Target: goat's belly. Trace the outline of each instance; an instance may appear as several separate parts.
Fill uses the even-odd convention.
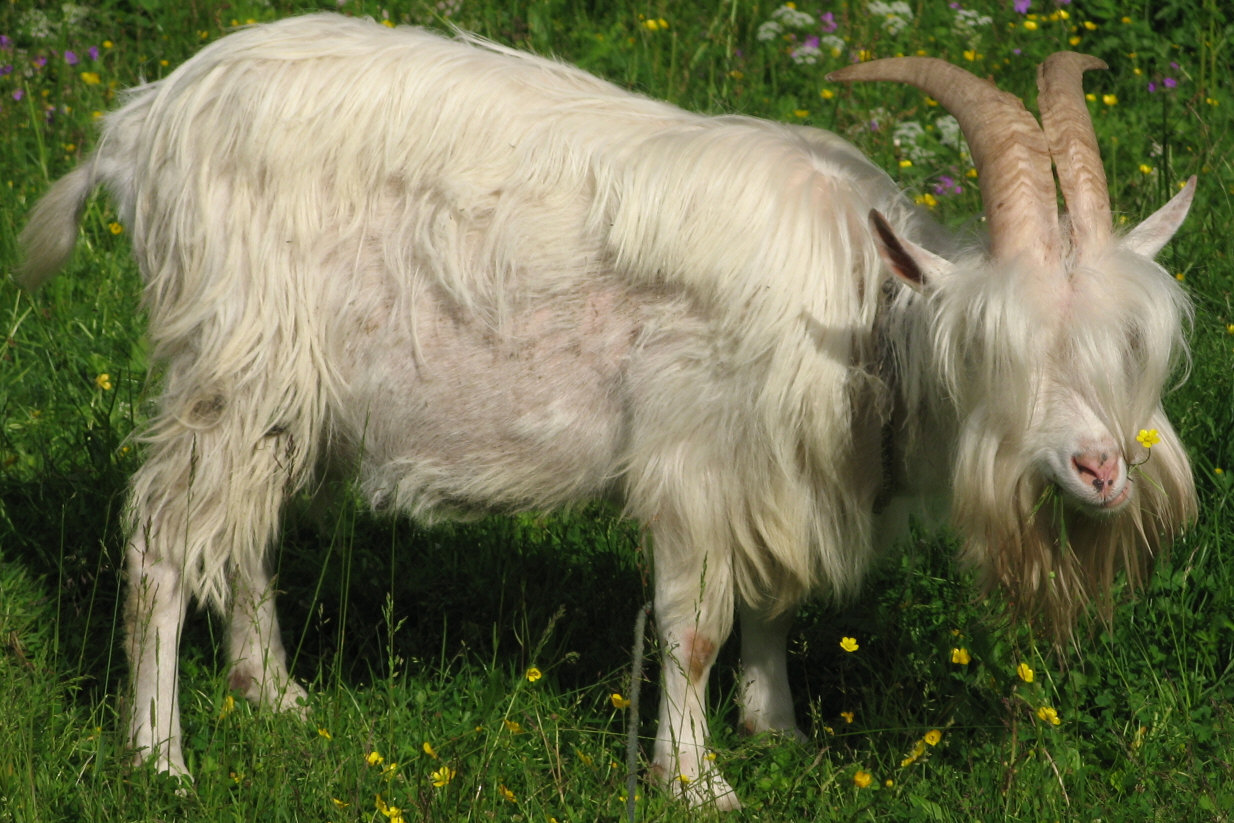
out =
[[[415,310],[414,335],[407,329],[373,328],[348,343],[345,367],[349,385],[338,434],[359,462],[361,488],[377,508],[399,508],[421,517],[448,512],[547,508],[608,493],[617,475],[628,428],[625,374],[639,331],[638,313],[627,299],[603,290],[581,297],[556,299],[507,320],[497,332],[487,323],[432,305]]]

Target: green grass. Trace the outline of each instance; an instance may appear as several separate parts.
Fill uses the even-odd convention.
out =
[[[1195,208],[1161,262],[1181,278],[1197,304],[1189,379],[1166,402],[1195,462],[1201,517],[1139,595],[1121,597],[1110,625],[1094,625],[1064,664],[976,597],[943,538],[925,533],[880,565],[859,602],[841,611],[811,603],[790,640],[792,676],[808,744],[735,736],[735,650],[725,648],[712,687],[713,728],[720,763],[748,805],[736,820],[1230,820],[1234,805],[1234,563],[1230,550],[1234,457],[1234,268],[1229,237],[1234,220],[1234,98],[1230,83],[1231,15],[1218,0],[1184,3],[1034,0],[1031,20],[1004,3],[981,5],[991,23],[968,29],[945,3],[916,3],[904,29],[894,32],[862,2],[797,4],[803,12],[832,12],[843,53],[803,65],[790,56],[812,32],[787,28],[765,42],[758,34],[779,3],[523,1],[460,0],[445,20],[434,3],[345,2],[343,11],[439,26],[450,22],[510,44],[564,57],[626,86],[700,111],[745,113],[832,128],[851,138],[947,221],[962,224],[981,209],[962,154],[942,143],[937,110],[916,91],[885,85],[833,89],[821,77],[859,51],[946,56],[1032,100],[1035,64],[1050,51],[1072,47],[1102,56],[1113,70],[1086,77],[1117,213],[1134,222],[1162,203],[1191,173],[1201,177]],[[0,285],[0,820],[387,820],[396,805],[406,820],[616,820],[624,817],[624,713],[609,698],[625,692],[634,616],[650,594],[640,533],[600,508],[565,517],[502,519],[430,529],[370,516],[349,499],[293,506],[278,553],[281,615],[295,671],[314,695],[310,722],[266,714],[228,698],[219,647],[221,624],[205,614],[191,617],[182,649],[185,748],[197,782],[183,794],[167,778],[127,765],[120,719],[124,672],[117,621],[124,547],[116,515],[139,452],[128,441],[150,401],[137,274],[108,201],[91,203],[73,266],[35,298]],[[92,146],[98,113],[126,86],[162,76],[235,22],[269,20],[311,7],[309,2],[109,0],[39,13],[12,1],[1,6],[0,106],[0,272],[16,265],[16,233],[33,201]],[[639,786],[639,819],[685,819],[686,813],[652,789]],[[641,733],[653,731],[656,667],[647,663]],[[841,636],[858,638],[858,652],[841,651]],[[967,649],[971,663],[952,663],[952,648]],[[454,775],[444,787],[431,780],[444,766]],[[1020,662],[1034,669],[1031,684],[1016,675]],[[931,729],[942,732],[938,745],[919,744]],[[1057,712],[1058,726],[1038,716],[1044,706]]]

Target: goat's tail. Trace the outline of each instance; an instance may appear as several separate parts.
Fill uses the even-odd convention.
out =
[[[14,276],[19,284],[31,291],[36,290],[67,264],[71,257],[78,236],[78,225],[88,197],[97,184],[93,162],[86,162],[58,180],[33,208],[19,239],[22,250],[22,261]]]

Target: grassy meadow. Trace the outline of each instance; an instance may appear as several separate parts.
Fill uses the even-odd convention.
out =
[[[942,2],[723,0],[317,0],[99,0],[71,3],[0,0],[0,451],[0,821],[405,821],[506,820],[569,823],[626,820],[625,730],[635,615],[652,594],[642,534],[601,506],[565,516],[521,516],[430,529],[369,514],[349,496],[294,502],[277,553],[281,617],[294,671],[313,695],[309,722],[256,711],[228,691],[221,654],[223,623],[202,612],[191,615],[181,652],[185,753],[197,781],[183,792],[169,778],[132,766],[124,748],[120,505],[151,396],[137,277],[124,228],[104,196],[91,201],[71,268],[33,297],[6,279],[18,261],[16,236],[33,201],[92,148],[98,117],[125,87],[160,77],[233,27],[321,7],[395,22],[470,29],[504,43],[570,60],[621,85],[704,113],[736,112],[833,129],[854,141],[940,219],[962,226],[981,210],[969,161],[942,111],[917,91],[883,83],[843,89],[823,75],[855,59],[919,53],[948,58],[1033,101],[1036,64],[1050,52],[1069,48],[1101,56],[1112,69],[1085,77],[1118,220],[1134,224],[1197,174],[1200,188],[1188,222],[1159,258],[1195,299],[1190,369],[1166,401],[1195,467],[1201,517],[1139,593],[1120,592],[1111,622],[1090,625],[1065,663],[975,594],[945,535],[922,533],[880,563],[860,600],[845,607],[807,604],[791,638],[790,670],[807,743],[735,734],[736,651],[724,649],[709,703],[717,759],[747,806],[733,820],[1056,821],[1201,821],[1234,819],[1234,284],[1234,92],[1230,59],[1234,14],[1222,0],[969,0]],[[684,820],[692,815],[643,783],[635,796],[638,820]],[[659,676],[650,644],[640,711],[643,757],[649,754]]]

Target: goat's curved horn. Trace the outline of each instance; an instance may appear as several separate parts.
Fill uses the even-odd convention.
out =
[[[1040,126],[1018,98],[963,69],[936,58],[897,57],[851,65],[828,75],[830,81],[893,81],[913,85],[938,100],[957,120],[968,144],[977,171],[990,234],[991,254],[997,260],[1024,254],[1047,267],[1057,262],[1061,252],[1057,202],[1048,144]]]
[[[1098,58],[1073,52],[1058,52],[1047,58],[1038,68],[1037,82],[1039,91],[1038,104],[1041,120],[1057,170],[1059,182],[1070,217],[1073,246],[1082,257],[1084,250],[1103,247],[1111,235],[1112,223],[1107,182],[1095,134],[1083,92],[1082,75],[1085,70],[1108,68],[1107,64]]]

